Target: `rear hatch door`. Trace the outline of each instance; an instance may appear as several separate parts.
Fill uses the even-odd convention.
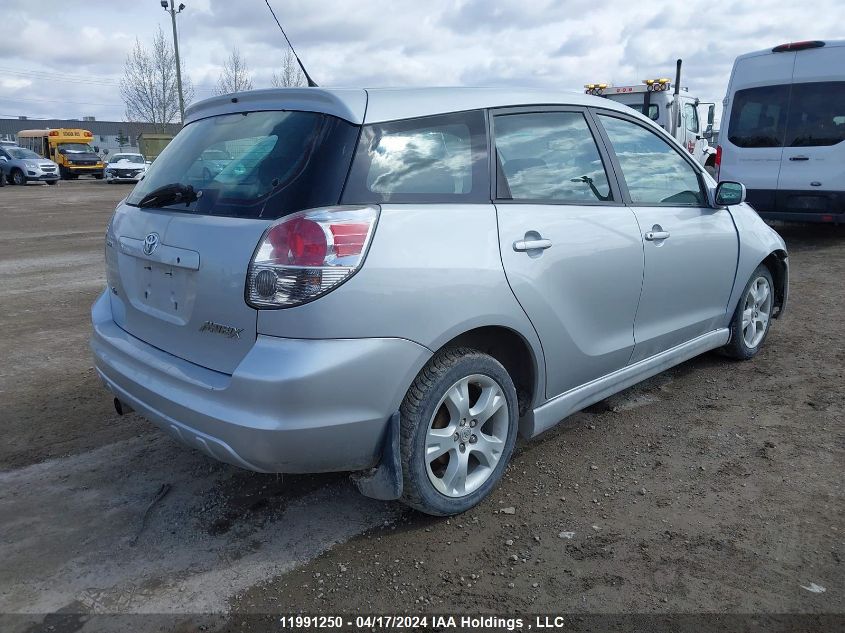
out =
[[[845,64],[845,45],[832,43],[826,47],[795,52],[794,76],[782,163],[778,183],[778,210],[784,212],[845,213],[845,76],[842,69]]]
[[[220,372],[231,374],[255,342],[257,313],[244,301],[244,285],[250,257],[269,222],[255,219],[201,216],[163,210],[151,210],[122,205],[115,214],[107,241],[108,276],[115,322],[129,333],[147,343],[183,359]]]
[[[160,155],[124,203],[119,206],[109,229],[107,255],[114,321],[130,334],[171,354],[219,372],[232,373],[255,342],[257,313],[245,300],[245,284],[251,258],[265,229],[275,220],[295,211],[337,204],[360,128],[342,119],[319,112],[284,110],[246,111],[203,117],[186,125]],[[228,163],[213,172],[203,169],[203,155],[211,151],[228,156]],[[248,94],[238,106],[250,107]]]

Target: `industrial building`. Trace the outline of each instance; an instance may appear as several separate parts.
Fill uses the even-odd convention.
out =
[[[178,124],[167,124],[163,125],[150,123],[110,121],[103,121],[97,120],[93,117],[83,117],[79,119],[30,119],[26,117],[0,118],[0,140],[16,140],[16,135],[19,131],[27,129],[68,128],[85,129],[91,131],[93,135],[93,144],[101,156],[116,151],[138,151],[138,143],[137,138],[140,133],[160,133],[175,135],[182,127]]]

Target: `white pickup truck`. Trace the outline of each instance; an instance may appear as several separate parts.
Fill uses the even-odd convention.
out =
[[[708,168],[712,174],[715,170],[715,161],[716,149],[708,142],[713,133],[715,103],[705,103],[696,97],[689,95],[687,88],[681,88],[679,83],[681,60],[678,61],[675,85],[668,78],[646,79],[641,84],[616,86],[605,83],[585,84],[585,93],[604,97],[627,105],[641,112],[656,122],[668,132],[683,146],[689,151],[698,162]]]

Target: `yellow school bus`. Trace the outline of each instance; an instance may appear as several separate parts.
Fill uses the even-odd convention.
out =
[[[59,165],[60,174],[63,179],[74,179],[82,175],[91,175],[98,179],[103,179],[104,164],[91,144],[93,137],[91,131],[80,129],[63,129],[22,130],[17,135],[17,141],[19,146],[27,148],[46,158],[51,159]]]

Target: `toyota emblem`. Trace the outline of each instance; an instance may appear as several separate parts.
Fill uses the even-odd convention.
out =
[[[143,250],[146,255],[151,255],[156,249],[159,243],[159,236],[156,232],[152,232],[147,235],[144,240],[143,246]]]

